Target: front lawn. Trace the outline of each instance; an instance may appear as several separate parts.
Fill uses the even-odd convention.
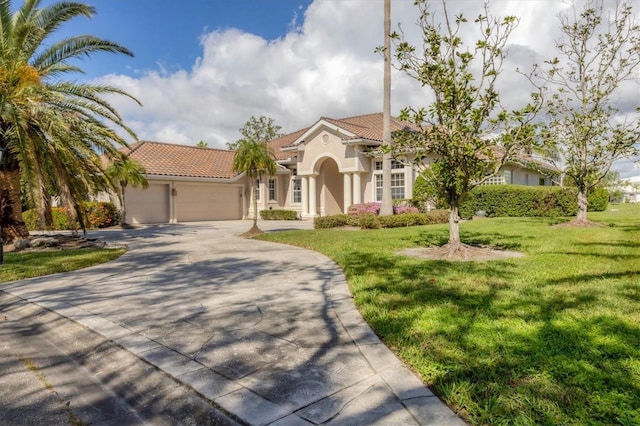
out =
[[[119,257],[125,252],[125,249],[76,249],[72,250],[58,250],[52,251],[30,252],[5,253],[4,258],[4,264],[0,266],[0,283],[70,271],[85,268],[97,264],[104,263]]]
[[[447,236],[447,227],[443,225],[362,231],[340,230],[294,231],[263,234],[260,238],[309,248],[326,254],[343,268],[356,303],[365,318],[383,341],[410,365],[437,394],[472,424],[605,424],[640,425],[640,205],[612,205],[607,212],[590,214],[590,218],[606,225],[600,228],[567,228],[550,226],[560,221],[541,218],[507,218],[478,220],[461,224],[462,238],[467,243],[486,244],[526,253],[524,258],[486,262],[429,261],[395,255],[397,249],[444,243]]]

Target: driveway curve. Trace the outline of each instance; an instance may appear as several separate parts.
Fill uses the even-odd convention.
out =
[[[2,290],[51,310],[97,332],[196,391],[217,406],[251,425],[366,424],[417,424],[456,425],[464,423],[382,344],[355,308],[343,274],[337,265],[326,257],[313,251],[238,237],[251,226],[247,221],[219,222],[151,226],[141,229],[94,232],[90,235],[127,244],[130,251],[113,262],[74,272],[5,284]],[[311,228],[310,222],[261,222],[260,226],[269,231]]]

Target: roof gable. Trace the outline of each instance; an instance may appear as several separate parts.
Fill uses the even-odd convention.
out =
[[[304,142],[308,137],[316,132],[323,127],[327,127],[341,134],[343,140],[347,141],[360,139],[371,142],[378,143],[382,143],[383,123],[383,113],[368,114],[339,119],[335,119],[327,117],[322,117],[312,126],[302,131],[297,139],[291,141],[290,146],[297,145]],[[411,123],[399,121],[396,117],[391,117],[391,132],[402,130],[407,128],[416,129]],[[288,147],[286,145],[281,147]]]
[[[267,143],[272,149],[274,153],[277,160],[286,160],[292,156],[286,152],[284,152],[280,149],[289,146],[295,142],[298,138],[311,128],[305,128],[297,131],[280,137],[272,140]]]

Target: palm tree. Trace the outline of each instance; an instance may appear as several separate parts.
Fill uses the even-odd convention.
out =
[[[149,185],[145,176],[146,170],[140,163],[124,155],[115,161],[106,169],[105,173],[112,183],[118,189],[117,193],[122,207],[121,211],[122,219],[122,224],[126,226],[126,216],[125,191],[127,186],[147,188]]]
[[[277,168],[273,151],[265,142],[259,141],[253,138],[244,138],[237,141],[236,150],[233,163],[233,171],[237,173],[245,173],[251,183],[251,195],[253,203],[253,226],[245,235],[254,235],[262,232],[257,225],[257,199],[255,191],[255,185],[265,173],[271,176],[275,174]]]
[[[391,0],[384,0],[384,46],[383,50],[384,62],[383,95],[383,147],[385,148],[383,154],[383,181],[381,205],[379,214],[382,216],[388,216],[393,214],[393,210],[391,184],[391,168],[392,156],[389,150],[391,142],[391,132],[390,128],[391,114],[391,49],[390,42],[391,36],[390,13],[391,15],[390,6]]]
[[[114,129],[120,129],[133,138],[135,134],[123,122],[119,114],[102,96],[115,94],[124,95],[138,102],[128,94],[114,87],[65,81],[64,77],[83,70],[70,62],[75,59],[86,57],[98,52],[118,53],[133,56],[129,50],[115,43],[87,35],[72,37],[58,41],[50,40],[51,36],[60,26],[76,17],[91,17],[95,11],[93,7],[77,2],[62,2],[40,7],[41,0],[25,0],[20,8],[13,14],[10,0],[0,0],[0,144],[5,150],[5,158],[0,166],[0,178],[12,188],[19,188],[22,181],[26,190],[26,203],[36,207],[43,218],[48,209],[51,196],[56,195],[68,198],[84,230],[84,211],[80,205],[88,195],[106,187],[112,187],[104,172],[100,154],[111,160],[119,156],[118,146],[126,146],[126,140]],[[11,206],[9,218],[2,225],[3,233],[8,241],[29,235],[22,219],[20,197],[10,191],[4,193],[4,203]],[[52,195],[53,187],[58,193]]]

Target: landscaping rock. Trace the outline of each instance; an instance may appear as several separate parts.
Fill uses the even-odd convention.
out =
[[[26,249],[30,247],[31,247],[31,240],[27,238],[28,239],[23,239],[14,241],[13,244],[14,250],[18,250],[17,251]]]
[[[93,240],[88,240],[84,242],[80,244],[79,244],[78,248],[104,248],[106,245],[106,243],[101,241]]]
[[[33,248],[37,248],[56,247],[60,245],[60,243],[56,238],[50,237],[38,237],[40,238],[35,238],[31,240],[30,246]]]

